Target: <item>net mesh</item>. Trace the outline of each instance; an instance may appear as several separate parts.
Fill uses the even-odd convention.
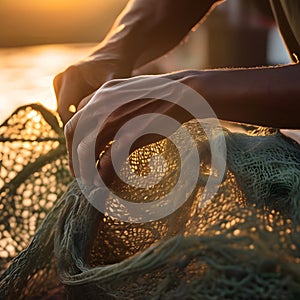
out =
[[[157,221],[142,223],[128,223],[119,221],[97,211],[85,198],[76,181],[71,181],[68,171],[63,133],[55,117],[40,105],[30,105],[18,109],[0,128],[1,189],[0,244],[1,269],[0,284],[0,299],[7,299],[112,299],[300,299],[300,238],[299,215],[300,185],[300,146],[273,129],[240,125],[244,133],[233,133],[224,128],[212,128],[216,142],[221,132],[225,135],[227,147],[227,170],[217,193],[204,203],[199,203],[202,195],[206,193],[205,186],[211,167],[207,135],[195,120],[182,125],[193,137],[201,154],[200,176],[196,187],[185,203],[170,215]],[[168,167],[161,181],[152,188],[143,190],[129,186],[118,180],[113,183],[112,188],[114,192],[107,195],[110,204],[115,204],[116,194],[130,201],[136,202],[155,201],[171,190],[178,178],[179,166],[190,160],[188,143],[180,160],[172,142],[164,140],[136,150],[127,161],[137,174],[149,174],[149,157],[158,153],[163,155],[168,163]],[[174,138],[181,139],[180,130],[174,133]],[[123,168],[124,177],[131,177]]]

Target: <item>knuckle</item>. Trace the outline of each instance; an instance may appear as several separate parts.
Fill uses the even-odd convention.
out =
[[[60,73],[56,75],[53,80],[53,84],[55,92],[59,92],[58,91],[60,87],[60,85],[62,74],[62,73]]]
[[[196,86],[197,82],[197,81],[196,77],[192,75],[190,75],[186,76],[183,80],[183,84],[184,83],[190,87],[192,88]]]
[[[124,81],[125,80],[119,79],[112,79],[106,82],[101,86],[104,88],[109,88],[115,86],[115,85],[120,83]]]
[[[85,141],[81,141],[77,147],[77,150],[78,156],[84,157],[91,152],[91,146]]]

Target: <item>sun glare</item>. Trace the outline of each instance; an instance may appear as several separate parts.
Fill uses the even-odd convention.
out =
[[[71,64],[88,55],[92,49],[106,34],[116,17],[128,0],[120,0],[116,2],[105,0],[0,0],[0,15],[1,19],[0,42],[0,101],[7,104],[0,112],[0,123],[18,106],[34,102],[40,102],[51,109],[56,109],[56,100],[52,84],[54,76],[65,69]]]
[[[4,0],[1,4],[9,7],[13,7],[14,10],[26,10],[24,11],[32,10],[36,11],[43,10],[63,10],[67,9],[73,11],[79,8],[82,10],[85,6],[86,8],[90,7],[97,7],[97,8],[101,7],[103,8],[112,5],[112,2],[108,0],[84,0],[86,1],[78,0],[42,0],[44,1],[38,0],[28,0],[24,1],[14,0]]]
[[[93,44],[88,45],[50,45],[22,48],[22,52],[18,49],[0,49],[0,55],[3,59],[0,62],[0,88],[1,92],[0,99],[0,103],[6,103],[6,108],[0,111],[0,123],[14,110],[21,105],[37,102],[41,103],[52,110],[56,110],[56,101],[52,83],[55,75],[64,70],[67,66],[85,56],[94,45]]]

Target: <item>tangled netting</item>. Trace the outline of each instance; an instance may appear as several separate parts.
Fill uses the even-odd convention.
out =
[[[210,173],[210,152],[206,135],[195,119],[183,125],[193,137],[201,154],[200,173],[198,184],[184,205],[170,215],[160,220],[146,223],[127,223],[119,221],[97,211],[84,197],[76,181],[72,182],[68,171],[65,147],[62,130],[53,115],[38,104],[19,108],[0,128],[1,189],[0,244],[1,270],[0,299],[100,299],[300,299],[300,218],[299,211],[300,189],[300,146],[276,130],[243,125],[239,125],[241,133],[234,133],[224,127],[212,129],[216,141],[223,132],[227,146],[227,169],[217,193],[204,203],[198,204],[205,191],[206,179]],[[136,174],[147,174],[149,167],[147,163],[153,153],[161,153],[170,165],[160,183],[153,188],[143,190],[131,187],[117,180],[112,185],[113,193],[107,195],[113,204],[114,193],[135,202],[154,201],[169,191],[178,178],[179,166],[189,159],[187,144],[186,156],[178,162],[178,153],[167,139],[144,147],[133,152],[126,163],[130,164]],[[179,130],[173,134],[176,138],[181,139]]]

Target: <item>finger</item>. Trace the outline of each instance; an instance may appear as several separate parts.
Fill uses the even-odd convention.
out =
[[[110,78],[108,78],[106,82],[102,85],[102,88],[109,88],[119,84],[124,83],[124,81],[127,79],[121,79],[115,78],[114,80],[111,76]]]
[[[63,73],[60,73],[54,78],[53,85],[57,101],[57,110],[64,124],[73,116],[73,113],[69,109],[72,104],[74,96],[72,91],[70,92],[69,97],[65,97],[64,93],[66,93],[66,88],[65,79]]]
[[[72,66],[62,73],[58,74],[54,79],[53,83],[56,96],[57,100],[58,112],[64,124],[73,116],[76,111],[78,105],[81,100],[93,92],[94,88],[87,83],[82,76],[77,66]],[[73,106],[74,111],[69,111],[72,104]]]
[[[94,135],[93,134],[89,134],[81,141],[77,148],[78,159],[79,165],[79,174],[76,174],[76,169],[75,171],[76,177],[80,177],[80,178],[85,185],[91,185],[97,173],[96,164],[96,162],[94,158],[94,151],[92,146],[95,139]]]
[[[134,150],[154,142],[162,139],[163,137],[155,134],[151,135],[145,135],[139,138],[136,143],[133,147],[131,146],[132,140],[132,135],[128,134],[129,135],[124,135],[118,140],[111,144],[105,151],[101,156],[97,165],[99,175],[100,175],[104,183],[108,186],[119,177],[119,173],[122,167],[128,158]],[[93,182],[95,185],[99,185],[98,175],[96,175]]]
[[[102,185],[102,181],[108,187],[110,187],[112,182],[114,181],[117,176],[117,175],[113,167],[112,161],[111,158],[111,148],[108,148],[101,157],[97,165],[97,169],[98,173],[96,174],[94,179],[93,181],[94,185],[98,186]],[[101,177],[101,181],[99,177],[99,175]]]
[[[111,145],[104,153],[101,157],[97,166],[98,170],[98,174],[94,177],[94,184],[98,186],[99,180],[100,175],[102,180],[107,187],[111,187],[111,185],[117,178],[123,164],[125,163],[126,159],[130,154],[126,153],[125,152],[127,140],[125,136],[123,138],[116,142]]]
[[[97,160],[101,152],[106,148],[109,143],[113,141],[116,134],[121,127],[129,120],[140,114],[142,114],[152,110],[151,103],[155,101],[151,99],[143,100],[133,101],[125,105],[121,106],[110,114],[110,116],[104,121],[101,129],[97,136],[96,140],[96,144],[95,159]]]
[[[165,126],[163,131],[163,135],[155,132],[160,132],[159,128],[162,121],[159,122],[160,118],[155,115],[148,115],[141,119],[137,123],[136,119],[132,124],[128,126],[124,129],[122,125],[127,122],[128,116],[123,117],[125,118],[117,119],[112,121],[108,120],[103,127],[101,131],[98,135],[96,139],[96,144],[95,159],[97,160],[101,152],[112,142],[116,139],[119,140],[122,135],[124,139],[130,147],[128,147],[129,154],[130,154],[137,149],[149,144],[159,141],[167,137],[175,131],[174,127]]]
[[[77,111],[79,111],[83,108],[85,107],[95,94],[97,92],[95,92],[91,94],[86,97],[80,101],[77,107]]]
[[[70,171],[72,176],[75,177],[75,174],[74,169],[77,168],[78,170],[78,161],[77,154],[76,150],[74,151],[73,152],[74,147],[76,149],[76,145],[73,145],[73,141],[75,130],[76,130],[78,121],[80,117],[80,113],[76,115],[68,121],[64,128],[64,133],[66,140],[66,146],[68,154],[68,159]]]
[[[93,180],[97,173],[95,154],[96,148],[95,149],[96,138],[99,130],[96,118],[91,117],[86,120],[84,118],[78,126],[77,125],[75,136],[76,140],[73,140],[73,151],[76,150],[77,156],[74,160],[74,152],[73,155],[73,164],[78,162],[78,169],[75,169],[75,165],[74,168],[75,176],[80,177],[84,184],[88,185],[92,184]]]
[[[130,154],[136,150],[141,148],[145,146],[159,141],[166,138],[167,137],[158,134],[154,134],[154,133],[152,134],[146,134],[136,139],[132,145],[131,145],[129,154]]]

